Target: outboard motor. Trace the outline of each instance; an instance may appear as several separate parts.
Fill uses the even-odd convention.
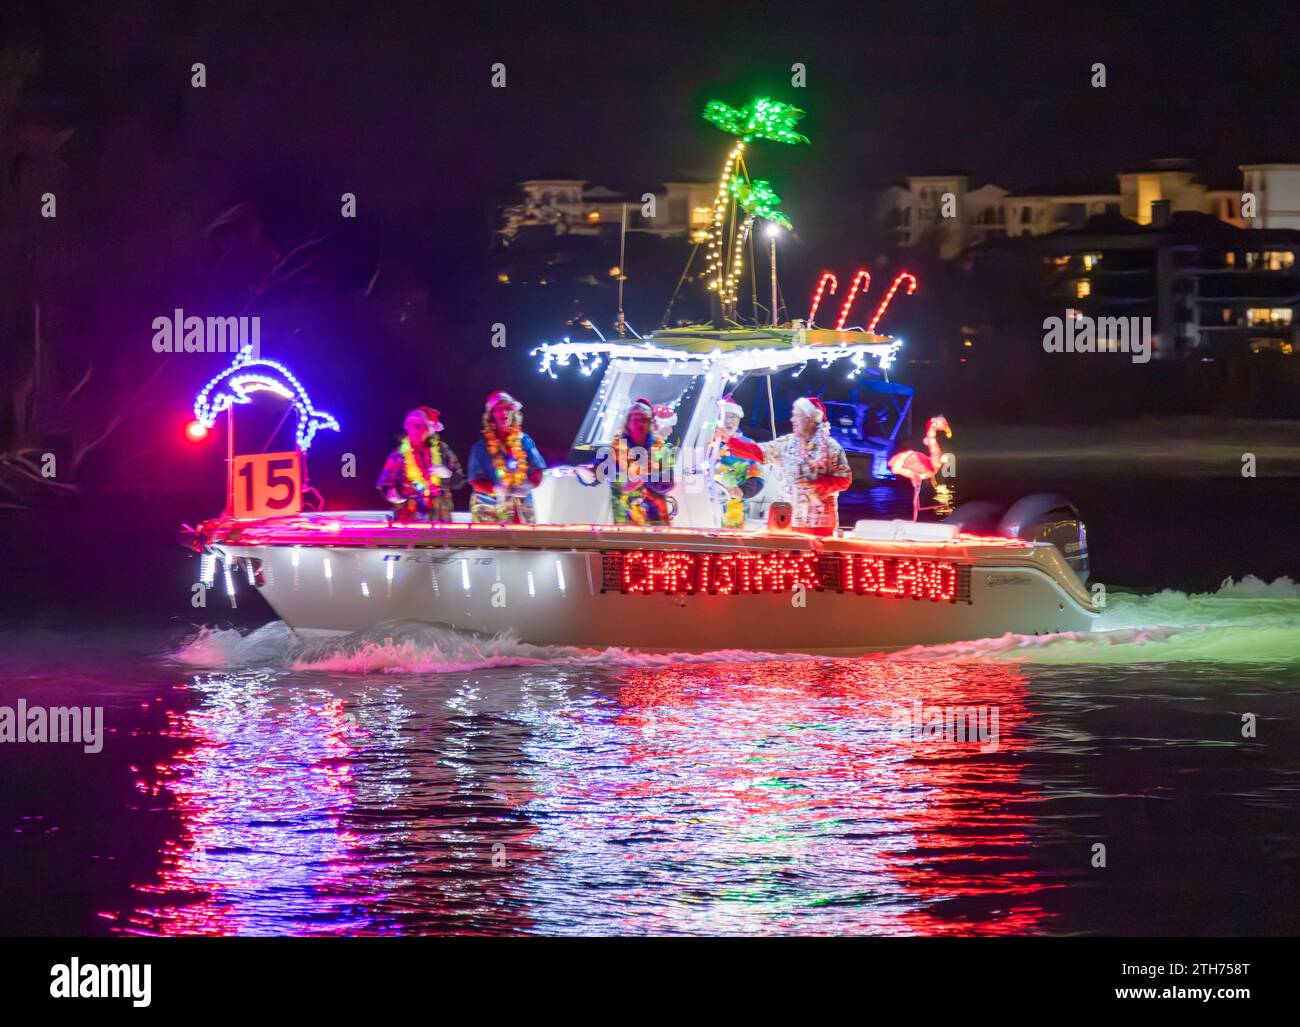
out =
[[[1076,506],[1066,497],[1055,494],[1033,494],[1020,499],[1002,516],[997,533],[1003,536],[1050,543],[1056,547],[1082,582],[1087,582],[1089,575],[1089,563],[1086,532],[1086,527]]]

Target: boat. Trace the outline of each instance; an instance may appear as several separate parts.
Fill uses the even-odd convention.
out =
[[[718,419],[718,399],[755,373],[767,375],[812,364],[890,367],[898,342],[886,336],[798,327],[724,330],[697,328],[663,330],[635,340],[566,340],[535,349],[544,374],[603,372],[566,466],[549,469],[536,493],[537,525],[449,523],[394,523],[380,511],[296,511],[280,515],[237,516],[230,511],[193,529],[189,543],[202,555],[200,577],[207,587],[222,579],[234,602],[237,588],[252,587],[300,636],[311,637],[382,631],[388,626],[416,622],[489,637],[506,633],[526,643],[663,652],[705,652],[740,649],[820,655],[848,655],[1014,634],[1029,635],[1088,630],[1098,612],[1087,589],[1086,528],[1066,501],[1049,496],[1017,504],[1003,534],[977,533],[959,522],[862,520],[821,537],[781,526],[775,505],[759,496],[743,528],[724,528],[710,488],[708,446]],[[671,528],[611,524],[607,489],[584,475],[633,398],[645,395],[676,410],[680,474],[671,494],[678,513]]]
[[[808,140],[793,129],[804,112],[766,97],[738,110],[717,100],[705,106],[704,119],[735,138],[722,167],[707,238],[692,250],[682,283],[697,253],[706,254],[711,321],[638,335],[624,320],[620,270],[617,335],[608,339],[587,320],[581,323],[592,336],[541,344],[533,351],[543,374],[600,377],[566,465],[547,470],[535,494],[536,525],[469,524],[465,513],[446,523],[392,523],[383,512],[304,510],[304,453],[317,430],[341,430],[337,419],[312,405],[300,383],[281,365],[243,353],[199,394],[189,435],[200,441],[223,411],[227,416],[227,500],[225,513],[188,531],[205,589],[221,578],[233,604],[245,580],[296,631],[305,636],[382,631],[389,625],[415,622],[488,636],[508,633],[526,643],[673,652],[745,649],[787,653],[852,654],[997,636],[1089,630],[1098,612],[1085,585],[1088,560],[1084,522],[1061,497],[1029,497],[998,518],[985,508],[958,510],[944,523],[865,519],[820,536],[793,530],[773,472],[764,473],[764,492],[746,499],[743,526],[724,528],[711,448],[723,398],[753,382],[765,394],[771,437],[776,436],[772,378],[814,366],[876,377],[893,405],[888,439],[856,425],[873,477],[888,477],[887,459],[912,391],[889,383],[888,373],[902,342],[874,331],[898,289],[915,290],[916,276],[900,270],[865,329],[847,326],[854,303],[871,281],[865,267],[854,275],[834,328],[817,327],[814,313],[830,276],[824,274],[806,319],[780,323],[774,233],[790,226],[768,181],[749,178],[747,146],[760,141],[798,146]],[[592,469],[606,453],[634,400],[670,413],[676,458],[671,489],[672,526],[613,525],[607,487]],[[293,452],[234,455],[234,410],[263,390],[288,400],[300,414]],[[771,241],[771,325],[740,324],[744,253],[757,219],[766,220]]]
[[[211,521],[199,528],[208,584],[214,581],[216,559],[233,568],[232,583],[244,575],[282,619],[306,638],[371,631],[411,621],[490,637],[506,633],[527,643],[593,648],[629,648],[651,652],[703,652],[743,649],[780,653],[848,655],[997,636],[1088,630],[1096,613],[1086,590],[1052,543],[962,534],[953,526],[860,521],[851,532],[825,539],[790,532],[585,525],[505,526],[457,523],[390,526],[382,513],[313,514],[248,522]]]

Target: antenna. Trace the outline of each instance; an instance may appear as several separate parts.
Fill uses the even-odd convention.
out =
[[[626,278],[625,269],[625,247],[627,224],[626,225],[627,203],[623,202],[621,206],[620,239],[619,271],[618,280],[618,307],[617,330],[620,338],[625,337],[626,332],[625,317],[623,304],[624,282]]]

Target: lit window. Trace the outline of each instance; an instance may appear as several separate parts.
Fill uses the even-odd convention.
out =
[[[712,216],[712,209],[709,207],[696,207],[691,210],[690,223],[691,227],[696,228],[703,227],[707,228],[711,224]]]
[[[1247,326],[1286,326],[1292,323],[1293,312],[1291,308],[1283,307],[1281,308],[1251,308],[1247,310]]]
[[[599,210],[592,210],[586,213],[586,220],[590,223],[597,223],[601,220],[601,216]]]
[[[1076,281],[1076,298],[1086,298],[1092,294],[1092,283],[1086,279],[1080,279]]]
[[[1091,271],[1103,256],[1099,253],[1086,253],[1082,255],[1082,259],[1084,270]]]
[[[1246,253],[1246,266],[1251,269],[1275,271],[1289,269],[1295,265],[1295,254],[1290,251],[1265,251],[1265,252]]]

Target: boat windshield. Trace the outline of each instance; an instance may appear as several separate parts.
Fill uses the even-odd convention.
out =
[[[677,422],[669,433],[669,440],[678,445],[691,419],[699,394],[699,384],[703,376],[697,363],[635,360],[615,360],[608,368],[573,444],[572,462],[583,462],[599,447],[609,444],[623,426],[630,404],[640,398],[646,398],[651,404],[667,406],[677,414]]]

